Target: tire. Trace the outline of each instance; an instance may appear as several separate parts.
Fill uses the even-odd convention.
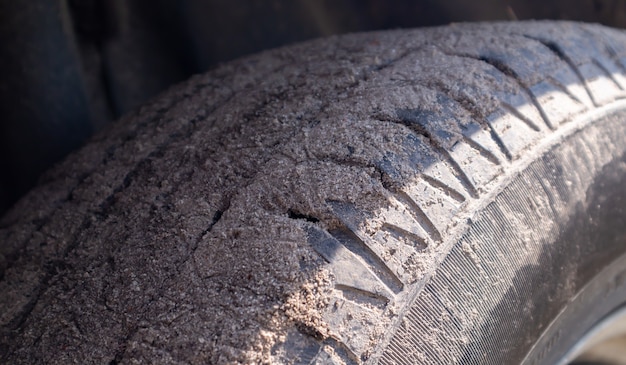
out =
[[[626,33],[594,25],[548,22],[458,24],[438,28],[367,33],[328,38],[279,49],[232,62],[178,86],[114,125],[45,175],[38,186],[3,217],[0,227],[0,358],[2,363],[171,363],[414,364],[418,363],[553,364],[594,324],[626,303],[626,122]]]

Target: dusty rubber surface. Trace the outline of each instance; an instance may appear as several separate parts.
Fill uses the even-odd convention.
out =
[[[111,127],[46,175],[41,184],[2,218],[0,234],[0,358],[3,363],[276,363],[399,361],[383,351],[407,328],[400,325],[415,298],[465,231],[469,223],[519,171],[569,135],[595,120],[582,116],[621,110],[619,99],[625,97],[626,37],[620,32],[596,26],[551,22],[467,25],[343,36],[287,47],[237,61],[182,84]],[[595,151],[593,142],[588,155],[598,157],[597,171],[619,153],[619,148]],[[414,359],[430,362],[438,350],[415,352]],[[458,245],[471,258],[472,242]],[[436,349],[436,337],[424,342]]]

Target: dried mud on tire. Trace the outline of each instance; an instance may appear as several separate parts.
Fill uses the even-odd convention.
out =
[[[625,254],[622,205],[626,142],[626,35],[616,30],[578,23],[523,22],[488,24],[460,24],[447,27],[367,33],[328,38],[274,50],[233,62],[178,86],[116,123],[43,177],[40,184],[0,220],[0,359],[2,363],[383,363],[507,363],[549,360],[539,348],[565,308],[588,308],[593,301],[580,293],[604,293],[604,301],[588,318],[600,318],[625,300],[620,262]],[[564,320],[572,332],[555,340],[564,348],[583,328]]]

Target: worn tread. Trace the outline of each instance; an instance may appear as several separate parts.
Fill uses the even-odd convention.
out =
[[[448,294],[440,281],[429,281],[448,253],[459,262],[460,281],[500,274],[471,253],[466,256],[451,250],[465,243],[470,253],[475,242],[454,243],[475,213],[535,157],[536,149],[554,139],[581,116],[626,97],[626,37],[617,31],[573,23],[539,22],[471,25],[336,37],[294,46],[239,60],[178,87],[121,121],[46,175],[41,184],[0,221],[0,290],[7,294],[0,302],[0,361],[8,363],[98,361],[114,364],[134,361],[181,362],[207,361],[215,363],[291,361],[290,357],[311,363],[402,363],[458,360],[463,338],[455,338],[449,353],[423,346],[414,333],[463,331],[469,320],[451,304],[463,301],[457,293]],[[546,171],[532,171],[535,191],[548,196],[548,209],[555,218],[560,214],[567,189],[541,180]],[[580,164],[591,170],[600,168],[588,156],[605,156],[616,150],[615,144],[582,143],[588,155],[567,157],[570,165]],[[204,307],[223,290],[229,302],[222,307],[224,323]],[[510,42],[537,57],[533,69],[508,46]],[[518,211],[531,211],[522,191],[510,186]],[[420,317],[439,316],[438,307],[452,320],[437,325],[422,322]],[[422,352],[403,356],[396,334]],[[198,343],[189,337],[205,331],[221,334]],[[481,260],[508,259],[494,247]],[[485,293],[489,305],[497,302],[498,292]],[[541,217],[533,212],[525,224],[539,224]],[[252,254],[232,243],[250,242]],[[289,301],[305,297],[304,309]],[[587,181],[577,173],[571,175],[581,185]],[[226,247],[245,257],[238,262]],[[410,306],[420,292],[421,307]],[[74,350],[57,355],[59,345]],[[447,285],[458,279],[441,274]],[[568,103],[571,107],[558,109],[555,102]],[[220,267],[222,256],[232,267]],[[100,312],[108,317],[96,324]],[[494,229],[477,225],[477,231]]]

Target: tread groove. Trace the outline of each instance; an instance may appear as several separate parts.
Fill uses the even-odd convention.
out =
[[[485,148],[468,137],[463,134],[463,139],[470,147],[476,151],[483,157],[493,164],[499,166],[497,165],[501,165],[501,161],[490,151]],[[512,160],[512,157],[509,151],[505,149],[504,152],[505,157],[509,160]]]
[[[553,131],[557,128],[550,120],[537,99],[530,90],[510,67],[497,60],[486,57],[476,57],[469,54],[458,54],[442,50],[440,51],[449,56],[466,58],[489,64],[506,77],[514,81],[521,89],[531,101],[538,111],[543,119],[545,124]]]
[[[566,55],[558,44],[553,42],[534,37],[526,34],[522,34],[522,36],[528,39],[540,43],[548,49],[560,59],[566,63],[579,79],[580,82],[584,87],[588,95],[594,106],[598,107],[599,104],[593,95],[586,82],[580,70],[577,68],[575,63]]]
[[[444,183],[438,180],[427,175],[421,174],[421,178],[428,184],[433,187],[443,192],[448,196],[457,201],[461,203],[465,202],[465,197],[460,193]]]
[[[333,287],[337,290],[341,291],[345,299],[353,302],[359,304],[366,304],[375,305],[376,307],[383,308],[389,303],[390,299],[384,296],[357,288],[350,286],[339,284],[337,284]]]
[[[330,347],[334,350],[336,356],[339,356],[344,363],[349,365],[356,364],[361,364],[362,362],[358,355],[353,352],[346,344],[339,340],[335,338],[329,337],[323,341],[323,344]]]
[[[413,217],[432,238],[435,242],[441,242],[442,238],[441,234],[433,223],[427,215],[421,208],[405,191],[399,190],[394,195],[398,200],[409,208],[409,211]]]
[[[617,81],[613,75],[600,61],[595,58],[592,58],[592,63],[595,65],[607,75],[611,81],[615,84],[618,89],[624,91],[624,89]]]
[[[319,219],[312,216],[300,213],[295,211],[291,209],[287,210],[287,214],[290,219],[301,220],[312,223],[318,223]]]
[[[404,126],[414,133],[425,138],[436,153],[440,155],[442,160],[448,163],[453,173],[460,183],[467,191],[472,198],[478,198],[479,195],[477,190],[468,177],[458,164],[452,157],[449,152],[438,143],[424,127],[414,122],[400,118],[388,118],[376,117],[378,121],[391,123],[395,124],[399,124]]]
[[[580,104],[584,104],[581,100],[568,90],[567,87],[555,78],[551,76],[547,76],[546,79],[550,80],[551,83],[558,88],[564,93],[570,97],[571,99]]]
[[[467,103],[475,107],[475,103],[471,100],[467,99],[462,99],[455,97],[445,85],[439,83],[435,83],[435,88],[428,85],[424,85],[420,84],[420,86],[424,87],[436,92],[441,92],[455,102],[456,102],[458,107],[459,107],[472,117],[473,120],[487,130],[491,138],[498,147],[500,151],[508,160],[512,160],[512,154],[505,145],[500,137],[494,129],[493,126],[466,106]],[[478,146],[478,151],[485,149],[481,146],[480,146],[464,135],[462,136],[467,140],[472,142],[471,147]],[[486,151],[498,161],[496,164],[500,164],[499,160],[489,151]],[[449,56],[447,53],[443,53]]]
[[[513,70],[506,65],[501,62],[497,60],[484,57],[476,58],[491,65],[505,75],[511,78],[517,82],[517,84],[525,90],[530,98],[533,102],[543,119],[545,123],[550,129],[555,130],[558,128],[555,126],[547,115],[541,104],[537,99],[530,89],[526,86]]]
[[[327,231],[334,239],[354,254],[361,258],[364,262],[368,264],[372,270],[382,282],[388,287],[390,291],[396,294],[402,291],[404,285],[401,281],[372,249],[351,230],[347,227],[344,226],[339,228],[331,229]]]
[[[607,52],[610,58],[617,68],[621,70],[622,74],[626,74],[626,66],[620,62],[619,57],[615,51],[612,47],[607,47]]]
[[[504,143],[500,137],[489,123],[485,122],[484,123],[486,124],[489,131],[490,136],[495,143],[506,158],[510,161],[513,159],[512,155],[508,148],[504,145]]]
[[[504,109],[515,116],[518,119],[525,123],[528,127],[536,132],[541,132],[541,128],[523,114],[513,106],[507,103],[502,102],[500,104],[502,107]]]
[[[535,131],[540,132],[541,130],[539,126],[537,125],[531,120],[525,116],[515,108],[509,104],[504,102],[501,102],[501,106],[506,110],[523,122],[530,128]]]
[[[382,229],[388,232],[397,238],[407,238],[414,243],[409,246],[414,248],[419,251],[425,249],[428,245],[427,241],[415,234],[406,230],[401,227],[385,222],[383,224]],[[405,244],[409,244],[402,240]]]
[[[558,128],[550,120],[545,111],[537,99],[527,86],[521,81],[515,72],[506,65],[501,62],[497,60],[484,57],[475,58],[491,65],[505,75],[515,80],[528,94],[530,98],[544,120],[545,124],[552,130],[556,130]]]

